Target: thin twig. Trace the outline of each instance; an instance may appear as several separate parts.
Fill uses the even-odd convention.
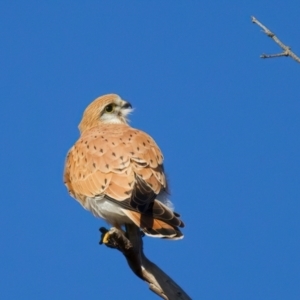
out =
[[[132,271],[140,278],[149,284],[149,289],[163,299],[168,300],[191,300],[191,298],[165,273],[156,265],[149,260],[143,253],[143,243],[140,230],[136,225],[126,225],[126,236],[123,231],[116,228],[112,228],[108,231],[104,227],[99,230],[104,234],[108,232],[109,237],[108,243],[104,243],[107,247],[118,249],[124,255]],[[101,241],[102,241],[103,237],[102,235]]]
[[[263,32],[268,36],[272,38],[283,50],[283,52],[278,54],[274,54],[266,55],[268,54],[263,54],[259,57],[264,58],[272,58],[276,57],[289,56],[299,63],[300,63],[300,59],[296,54],[291,51],[291,47],[287,46],[280,41],[276,35],[272,32],[265,26],[260,22],[253,16],[251,18],[252,22],[256,24],[263,29]]]

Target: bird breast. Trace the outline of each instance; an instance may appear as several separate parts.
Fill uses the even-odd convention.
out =
[[[130,222],[131,223],[129,219],[124,213],[120,206],[113,202],[109,200],[108,200],[103,196],[98,196],[96,197],[87,197],[85,203],[85,209],[89,210],[90,211],[97,217],[103,218],[103,219],[114,226],[121,226],[125,224]]]

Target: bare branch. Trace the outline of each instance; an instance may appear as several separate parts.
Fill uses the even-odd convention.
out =
[[[264,58],[273,58],[278,57],[287,56],[289,55],[285,52],[281,52],[283,53],[273,54],[264,54],[264,53],[259,57]]]
[[[292,52],[290,47],[281,42],[276,35],[272,32],[265,26],[260,22],[253,16],[251,18],[252,22],[256,24],[263,29],[263,32],[268,36],[272,38],[283,50],[283,52],[278,54],[274,54],[266,55],[268,54],[263,54],[259,57],[264,58],[272,58],[276,57],[289,56],[293,58],[296,62],[300,63],[300,59],[296,54]]]
[[[132,271],[140,278],[148,283],[150,290],[163,299],[168,300],[191,300],[191,298],[165,273],[156,265],[149,260],[143,253],[143,243],[141,233],[138,227],[134,225],[126,225],[126,237],[124,232],[116,228],[112,228],[108,231],[104,228],[100,228],[102,235],[100,243],[102,243],[103,235],[108,233],[109,237],[108,242],[104,244],[108,247],[118,249],[125,257]]]

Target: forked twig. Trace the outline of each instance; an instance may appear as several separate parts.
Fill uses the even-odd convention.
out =
[[[109,233],[109,238],[108,243],[105,243],[106,246],[112,248],[119,250],[125,257],[132,271],[140,278],[148,283],[150,290],[163,299],[168,300],[191,300],[191,298],[165,273],[156,265],[149,260],[143,253],[143,243],[140,230],[136,225],[126,225],[126,236],[123,231],[113,227],[108,231],[104,228],[100,228],[101,234]],[[104,237],[102,236],[101,241]]]
[[[256,24],[263,29],[263,31],[267,36],[272,38],[283,50],[284,51],[278,54],[263,54],[259,57],[264,58],[272,58],[285,56],[289,56],[293,58],[296,62],[300,63],[300,59],[296,54],[291,51],[291,47],[287,46],[278,39],[278,37],[265,26],[260,22],[253,16],[251,18],[252,22]]]

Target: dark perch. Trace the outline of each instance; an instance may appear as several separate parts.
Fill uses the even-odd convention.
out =
[[[138,227],[134,225],[126,225],[126,234],[122,231],[113,227],[109,231],[102,227],[100,230],[102,233],[102,237],[100,243],[102,243],[103,236],[108,232],[109,236],[108,243],[104,243],[107,247],[117,249],[124,255],[132,271],[140,278],[148,283],[151,290],[163,299],[170,300],[191,300],[191,298],[165,273],[156,265],[149,260],[143,253],[143,243],[141,233]]]

